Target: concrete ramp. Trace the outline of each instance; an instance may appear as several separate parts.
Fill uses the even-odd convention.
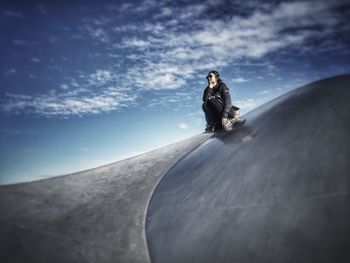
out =
[[[308,85],[267,103],[246,115],[247,123],[234,133],[220,133],[212,138],[210,134],[201,134],[186,140],[136,157],[87,171],[40,181],[0,187],[0,262],[150,262],[295,262],[350,262],[350,138],[350,75],[345,75],[327,79]]]
[[[146,232],[152,262],[201,262],[269,262],[350,262],[350,75],[345,75],[319,81],[293,91],[262,106],[246,115],[248,122],[235,133],[227,134],[223,133],[209,139],[176,164],[162,179],[152,197],[147,215]]]
[[[173,164],[211,135],[205,134],[200,134],[189,139],[139,156],[91,170],[65,176],[34,182],[0,187],[0,262],[6,263],[21,262],[59,262],[92,262],[96,263],[109,262],[149,262],[144,230],[146,211],[151,194],[161,177]]]

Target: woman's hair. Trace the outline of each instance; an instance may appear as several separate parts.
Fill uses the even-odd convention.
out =
[[[218,71],[213,70],[209,72],[206,78],[208,79],[208,78],[211,73],[214,74],[214,75],[218,81],[218,82],[222,81],[220,78],[220,73],[219,75]]]

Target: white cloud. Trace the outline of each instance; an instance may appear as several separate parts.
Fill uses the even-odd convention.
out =
[[[64,80],[56,94],[50,93],[29,98],[12,96],[6,96],[11,101],[1,106],[9,112],[29,109],[42,115],[75,115],[111,111],[135,103],[141,92],[156,92],[181,89],[187,85],[188,81],[199,78],[203,71],[215,69],[220,70],[232,64],[247,61],[265,66],[270,74],[275,74],[278,69],[267,63],[262,63],[258,60],[271,53],[291,47],[297,47],[304,50],[302,44],[312,37],[320,39],[328,36],[339,23],[331,8],[337,3],[320,2],[316,5],[311,2],[293,2],[277,4],[264,4],[262,8],[258,7],[248,16],[219,17],[214,19],[205,12],[214,7],[210,0],[196,5],[177,5],[151,0],[147,0],[138,5],[127,3],[110,9],[113,13],[139,15],[143,19],[141,12],[146,12],[147,18],[138,23],[128,24],[112,24],[113,17],[84,18],[76,33],[73,28],[61,28],[75,40],[87,38],[88,41],[101,45],[99,52],[90,52],[91,58],[104,58],[104,46],[108,52],[107,57],[120,64],[103,69],[98,68],[92,73],[80,72],[76,79]],[[192,96],[181,95],[177,92],[173,97],[168,95],[147,104],[151,107],[186,101]],[[261,100],[247,99],[240,102],[244,110],[249,110],[261,104]],[[123,80],[128,86],[114,87],[119,84],[118,67],[124,64]],[[26,40],[15,39],[11,42],[16,46],[23,46],[29,44]],[[24,15],[11,11],[4,11],[3,15],[19,17]],[[47,68],[57,70],[63,70],[63,66],[52,63]],[[231,80],[237,83],[243,83],[249,81],[241,76]],[[335,46],[330,42],[322,42],[325,51]],[[16,69],[10,69],[4,72],[5,77],[16,73]],[[61,40],[53,37],[46,39],[53,43]],[[263,91],[258,95],[268,95],[268,91]],[[32,62],[39,62],[40,59],[33,57]],[[152,10],[157,12],[149,14]]]
[[[140,29],[140,27],[136,25],[128,24],[124,25],[122,25],[114,27],[112,30],[112,32],[125,32],[136,31]]]
[[[7,77],[9,77],[17,73],[17,70],[13,68],[9,69],[4,71],[4,75]]]
[[[172,14],[173,16],[173,9],[172,9],[168,7],[163,7],[162,9],[161,7],[159,14],[156,15],[155,18],[170,17]]]
[[[242,114],[244,114],[275,98],[279,96],[283,93],[286,92],[287,86],[283,89],[280,87],[271,89],[267,90],[264,90],[258,93],[259,96],[255,98],[249,98],[237,100],[235,101],[235,105],[239,105]],[[295,87],[301,85],[292,85]]]
[[[40,13],[41,14],[47,16],[45,15],[49,15],[49,13],[46,7],[42,5],[38,5],[38,9]]]
[[[181,129],[186,129],[184,130],[189,129],[188,125],[185,123],[181,123],[177,126]]]
[[[50,36],[48,39],[48,43],[49,42],[53,44],[60,42],[60,39],[54,36]]]
[[[161,110],[163,111],[166,107],[170,107],[174,111],[178,111],[179,109],[183,109],[184,107],[188,107],[196,96],[197,95],[189,92],[172,92],[161,90],[158,91],[152,91],[154,94],[153,99],[149,100],[146,105],[147,108],[150,108],[154,110]]]
[[[85,114],[96,114],[104,112],[108,112],[117,110],[135,105],[138,97],[136,93],[132,92],[131,88],[123,85],[116,86],[116,76],[111,70],[98,70],[90,75],[81,74],[82,80],[78,81],[75,79],[68,80],[70,85],[64,83],[59,86],[59,90],[51,89],[45,94],[28,95],[20,94],[6,93],[5,97],[2,101],[0,109],[7,113],[19,113],[24,112],[29,113],[33,113],[49,117],[52,116],[81,116]]]
[[[96,25],[93,23],[94,21],[95,20],[83,19],[84,21],[87,20],[89,21],[85,24],[79,27],[80,31],[84,34],[86,33],[93,39],[99,42],[105,43],[109,43],[110,41],[110,37],[108,31],[102,27],[101,28],[98,24],[97,28]],[[81,38],[84,36],[78,35],[80,34],[76,34],[73,36],[77,38]]]
[[[23,14],[17,11],[9,10],[5,10],[4,12],[3,10],[3,15],[9,17],[18,18],[22,18],[24,17]]]
[[[62,84],[61,83],[60,88],[64,90],[68,90],[69,88],[70,87],[66,84]]]
[[[273,91],[271,90],[264,90],[260,92],[259,91],[258,95],[266,95],[271,93]]]
[[[133,68],[128,71],[128,81],[133,84],[144,90],[166,90],[177,89],[182,86],[187,82],[180,76],[181,74],[180,68],[176,67],[173,67],[168,64],[160,64],[149,62],[149,65],[142,67],[143,66]]]
[[[76,88],[77,87],[79,87],[79,84],[75,81],[77,80],[73,79],[70,84],[72,86]],[[63,85],[65,85],[64,83]],[[66,86],[68,86],[67,84]]]
[[[132,3],[127,3],[120,6],[114,6],[113,11],[124,13],[131,13],[148,12],[152,10],[160,10],[150,19],[139,23],[106,26],[112,18],[104,17],[89,19],[84,19],[84,25],[80,27],[81,31],[90,35],[95,40],[109,45],[109,57],[115,58],[128,64],[126,78],[131,86],[137,86],[139,90],[165,90],[182,88],[200,72],[207,70],[224,68],[236,61],[246,58],[258,59],[280,49],[301,44],[311,36],[328,34],[329,30],[321,30],[317,31],[305,30],[291,34],[283,33],[291,28],[299,28],[303,26],[323,25],[326,29],[335,25],[334,19],[330,21],[329,3],[323,2],[315,7],[312,3],[304,2],[282,3],[277,5],[273,4],[265,4],[263,8],[257,9],[250,16],[212,19],[202,15],[212,7],[209,1],[194,5],[170,5],[166,2],[158,3],[153,0],[142,1],[138,6]],[[103,85],[113,77],[100,73],[90,76],[90,84],[97,85]],[[122,37],[115,42],[114,35],[128,32],[128,37]],[[239,84],[246,81],[243,77],[232,80]],[[110,48],[114,49],[116,54],[110,51]],[[270,69],[272,75],[275,69]],[[92,54],[94,58],[98,54]]]
[[[139,2],[134,4],[129,2],[118,5],[114,4],[106,5],[107,10],[111,10],[121,16],[129,15],[137,13],[145,13],[151,10],[156,8],[160,9],[162,5],[162,1],[149,0],[145,0],[141,2]]]
[[[258,9],[249,16],[241,17],[236,16],[229,20],[214,20],[200,15],[209,7],[203,4],[181,8],[172,8],[163,6],[157,18],[172,15],[173,20],[177,20],[173,24],[165,22],[161,24],[157,21],[145,23],[145,26],[127,25],[123,27],[134,30],[138,37],[130,37],[124,40],[124,45],[131,49],[144,49],[147,55],[131,54],[126,55],[127,58],[137,61],[128,71],[128,81],[146,90],[159,89],[177,89],[182,87],[200,71],[226,67],[232,63],[243,58],[254,59],[259,59],[266,55],[284,48],[300,45],[313,36],[323,37],[330,33],[329,28],[334,27],[337,23],[336,19],[331,20],[332,14],[329,3],[323,2],[316,6],[309,2],[294,2],[292,3],[282,3],[278,5],[266,4],[264,9]],[[317,31],[307,30],[296,31],[292,33],[283,33],[296,28],[311,27],[321,24],[325,29],[315,30]],[[243,78],[236,78],[234,82],[241,83],[247,80]],[[188,25],[188,20],[195,19],[198,15],[198,18]],[[162,70],[172,68],[171,72]]]
[[[89,84],[92,85],[100,86],[106,84],[106,83],[114,80],[115,78],[114,74],[112,71],[108,70],[102,70],[100,69],[96,71],[96,72],[89,75],[88,80]]]
[[[123,41],[123,45],[128,48],[133,48],[131,47],[140,48],[144,48],[150,46],[150,43],[146,41],[139,39],[133,38],[131,39],[124,39]]]
[[[250,111],[251,110],[261,105],[264,101],[260,99],[260,100],[252,98],[250,98],[243,100],[238,100],[234,102],[236,103],[234,104],[239,105],[241,113],[243,114]]]
[[[66,97],[59,95],[44,95],[36,97],[26,95],[6,94],[10,101],[10,103],[2,104],[1,107],[4,112],[11,113],[16,113],[24,111],[34,113],[45,116],[79,116],[85,114],[94,114],[112,111],[125,107],[136,100],[136,96],[129,95],[119,92],[118,94],[114,93],[112,95],[106,94],[94,95],[94,94],[76,97]]]
[[[237,77],[239,78],[231,79],[236,83],[241,83],[248,82],[248,80],[242,77]]]
[[[28,44],[29,43],[25,40],[19,39],[15,39],[14,41],[13,39],[13,44],[16,46],[24,46]]]
[[[134,4],[129,5],[128,9],[134,12],[145,12],[150,11],[150,10],[160,6],[161,3],[158,2],[154,0],[144,0],[144,1],[140,3]]]
[[[36,57],[32,57],[31,60],[32,62],[36,63],[40,62],[40,59]]]

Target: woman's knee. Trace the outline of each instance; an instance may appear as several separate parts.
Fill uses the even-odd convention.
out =
[[[223,108],[223,103],[218,99],[214,98],[210,100],[211,107],[214,109],[216,110],[214,111],[221,112]]]

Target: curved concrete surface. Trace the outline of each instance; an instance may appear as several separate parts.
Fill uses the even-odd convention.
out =
[[[350,80],[350,75],[345,75],[319,81],[293,91],[262,106],[246,115],[247,123],[234,133],[222,134],[211,138],[180,161],[164,176],[153,194],[147,214],[146,234],[152,262],[312,262],[350,262]]]
[[[132,158],[91,170],[69,175],[35,182],[4,186],[0,186],[0,262],[99,262],[148,262],[149,260],[144,231],[145,214],[151,194],[162,175],[178,160],[208,137],[208,134],[200,134],[184,141]]]

